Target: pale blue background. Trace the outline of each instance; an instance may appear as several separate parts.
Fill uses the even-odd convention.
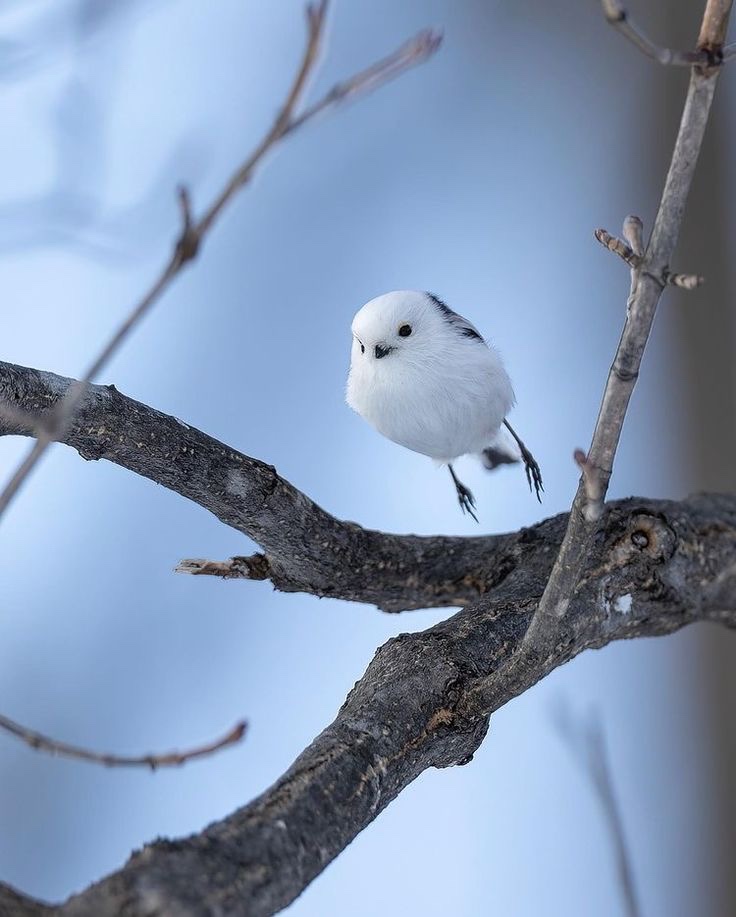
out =
[[[674,123],[660,118],[656,93],[684,91],[685,75],[660,71],[605,27],[594,2],[535,3],[470,0],[345,0],[336,4],[315,95],[427,25],[443,27],[446,41],[438,57],[367,99],[303,130],[275,153],[214,230],[194,268],[182,276],[100,379],[267,462],[335,515],[390,530],[474,534],[475,524],[460,515],[445,470],[380,438],[343,404],[351,315],[366,299],[394,287],[431,288],[499,345],[514,379],[518,402],[513,421],[543,465],[546,493],[543,508],[531,498],[519,468],[488,475],[468,461],[461,473],[478,497],[482,531],[511,530],[567,508],[577,482],[572,450],[587,443],[623,317],[629,275],[591,239],[598,224],[614,230],[632,209],[651,224],[667,158],[641,152]],[[143,841],[200,830],[266,788],[333,716],[379,644],[400,631],[425,628],[451,611],[386,616],[372,608],[275,593],[265,584],[179,577],[171,571],[181,557],[223,558],[255,547],[195,505],[109,464],[86,462],[57,446],[0,526],[0,711],[34,728],[103,750],[133,753],[182,747],[216,736],[243,715],[252,726],[242,746],[174,772],[110,771],[41,755],[0,734],[0,877],[38,896],[57,900],[117,867]],[[173,187],[186,179],[200,208],[265,130],[285,91],[303,44],[302,2],[139,0],[81,30],[84,10],[113,11],[114,4],[38,1],[0,4],[0,267],[3,359],[75,376],[159,270],[177,230]],[[589,781],[553,726],[555,704],[603,715],[638,885],[647,917],[727,913],[724,846],[703,657],[695,634],[589,652],[495,715],[487,740],[469,767],[424,773],[291,907],[292,915],[621,915],[622,908],[606,826]],[[664,306],[625,429],[610,495],[682,496],[693,484],[677,455],[684,432],[678,375],[671,373],[676,308],[706,308],[708,292]],[[0,465],[7,475],[28,443],[1,440]]]

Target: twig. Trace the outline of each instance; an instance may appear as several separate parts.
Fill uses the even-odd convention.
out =
[[[705,277],[698,275],[690,274],[672,273],[666,270],[664,273],[664,280],[667,285],[671,285],[689,291],[693,290],[705,283]]]
[[[152,771],[162,767],[178,766],[195,759],[211,755],[223,749],[238,743],[243,739],[248,724],[241,720],[223,738],[183,751],[174,751],[161,754],[149,754],[138,756],[126,756],[95,752],[85,748],[53,739],[27,728],[0,714],[0,728],[16,737],[32,748],[56,756],[61,756],[111,767],[149,767]]]
[[[300,115],[291,122],[285,133],[290,133],[307,121],[349,98],[354,99],[361,95],[374,91],[387,81],[394,78],[411,65],[422,61],[436,52],[441,42],[441,33],[428,29],[420,32],[391,54],[345,81],[334,86],[322,99],[310,106]]]
[[[623,226],[623,237],[637,256],[643,256],[644,252],[643,231],[643,222],[637,215],[630,215],[625,218]]]
[[[668,266],[676,245],[690,187],[706,128],[720,68],[692,68],[683,114],[658,212],[646,252],[640,259],[628,245],[605,234],[606,241],[596,232],[596,237],[622,257],[632,268],[632,282],[624,328],[608,377],[586,462],[595,469],[600,485],[600,501],[605,499],[622,427],[662,292],[668,281]],[[565,536],[545,589],[524,639],[517,664],[524,665],[524,658],[532,654],[549,654],[560,622],[566,613],[579,580],[595,525],[584,513],[588,499],[584,475],[574,499]],[[698,45],[714,51],[713,39],[725,36],[732,0],[708,0]],[[630,223],[625,230],[629,236],[635,231]]]
[[[593,716],[586,722],[574,723],[567,708],[562,708],[556,718],[559,731],[572,750],[577,753],[597,793],[609,831],[615,854],[620,885],[628,917],[640,917],[641,913],[637,898],[630,853],[623,826],[623,820],[615,791],[602,723],[598,716]]]
[[[133,308],[83,375],[78,387],[70,391],[39,435],[31,450],[18,467],[0,495],[0,517],[6,509],[22,484],[51,444],[60,438],[88,385],[98,374],[136,326],[168,288],[173,280],[196,256],[205,237],[223,211],[240,189],[250,181],[256,168],[268,152],[283,139],[317,115],[343,102],[371,91],[432,55],[440,45],[441,37],[438,33],[425,30],[387,57],[332,88],[324,97],[302,111],[298,111],[308,80],[315,68],[324,34],[329,0],[320,0],[307,6],[307,40],[301,63],[284,102],[270,130],[236,171],[199,220],[193,220],[189,193],[185,187],[178,190],[181,218],[180,234],[168,261],[150,289]]]
[[[708,49],[712,54],[718,54],[721,50],[726,37],[731,9],[733,0],[707,0],[698,40],[698,48]]]
[[[643,251],[637,251],[620,239],[612,235],[604,229],[595,229],[594,234],[595,238],[606,248],[622,259],[632,270],[637,271],[641,268],[644,262]],[[705,283],[705,278],[699,275],[691,274],[673,273],[665,269],[659,278],[655,278],[664,285],[672,285],[690,291]],[[637,217],[627,217],[627,221],[640,219]],[[626,237],[627,227],[625,222],[624,227],[624,234]]]
[[[654,43],[631,18],[627,10],[616,0],[601,0],[602,9],[606,20],[645,55],[663,65],[689,67],[696,65],[707,66],[716,65],[726,59],[726,50],[730,59],[735,49],[731,45],[728,49],[720,49],[717,57],[704,47],[694,51],[682,51],[665,48]]]
[[[211,561],[204,559],[184,559],[175,567],[175,572],[183,574],[216,576],[226,579],[266,580],[270,575],[270,564],[266,556],[260,553],[249,556],[235,556],[226,561]]]
[[[597,470],[589,461],[584,451],[578,448],[574,451],[573,458],[581,470],[585,490],[586,500],[583,510],[587,522],[596,522],[602,516],[604,504],[602,484]]]
[[[642,256],[638,254],[628,245],[620,239],[610,234],[607,230],[601,228],[594,231],[595,238],[607,249],[617,255],[633,269],[637,269],[641,266],[642,260]]]

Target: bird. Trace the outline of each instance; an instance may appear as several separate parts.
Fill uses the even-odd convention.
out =
[[[516,401],[512,385],[499,353],[466,318],[451,309],[434,293],[414,290],[396,290],[373,298],[359,309],[352,322],[351,360],[346,389],[346,403],[383,436],[413,451],[428,456],[449,469],[461,510],[478,522],[476,502],[471,490],[458,479],[452,463],[463,454],[477,454],[488,469],[522,460],[530,489],[541,503],[543,484],[540,466],[506,418]],[[518,446],[518,453],[503,432],[504,427]]]

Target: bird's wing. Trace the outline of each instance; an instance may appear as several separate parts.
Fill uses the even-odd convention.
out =
[[[462,336],[476,340],[482,343],[485,343],[484,339],[475,326],[468,320],[448,307],[441,299],[434,294],[427,291],[426,294],[429,299],[440,312],[448,324],[457,330]]]

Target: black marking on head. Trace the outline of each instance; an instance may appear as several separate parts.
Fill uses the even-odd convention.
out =
[[[431,292],[426,291],[427,296],[444,317],[447,323],[451,326],[462,336],[476,340],[482,343],[485,343],[484,339],[474,326],[466,319],[448,307],[441,299]]]

